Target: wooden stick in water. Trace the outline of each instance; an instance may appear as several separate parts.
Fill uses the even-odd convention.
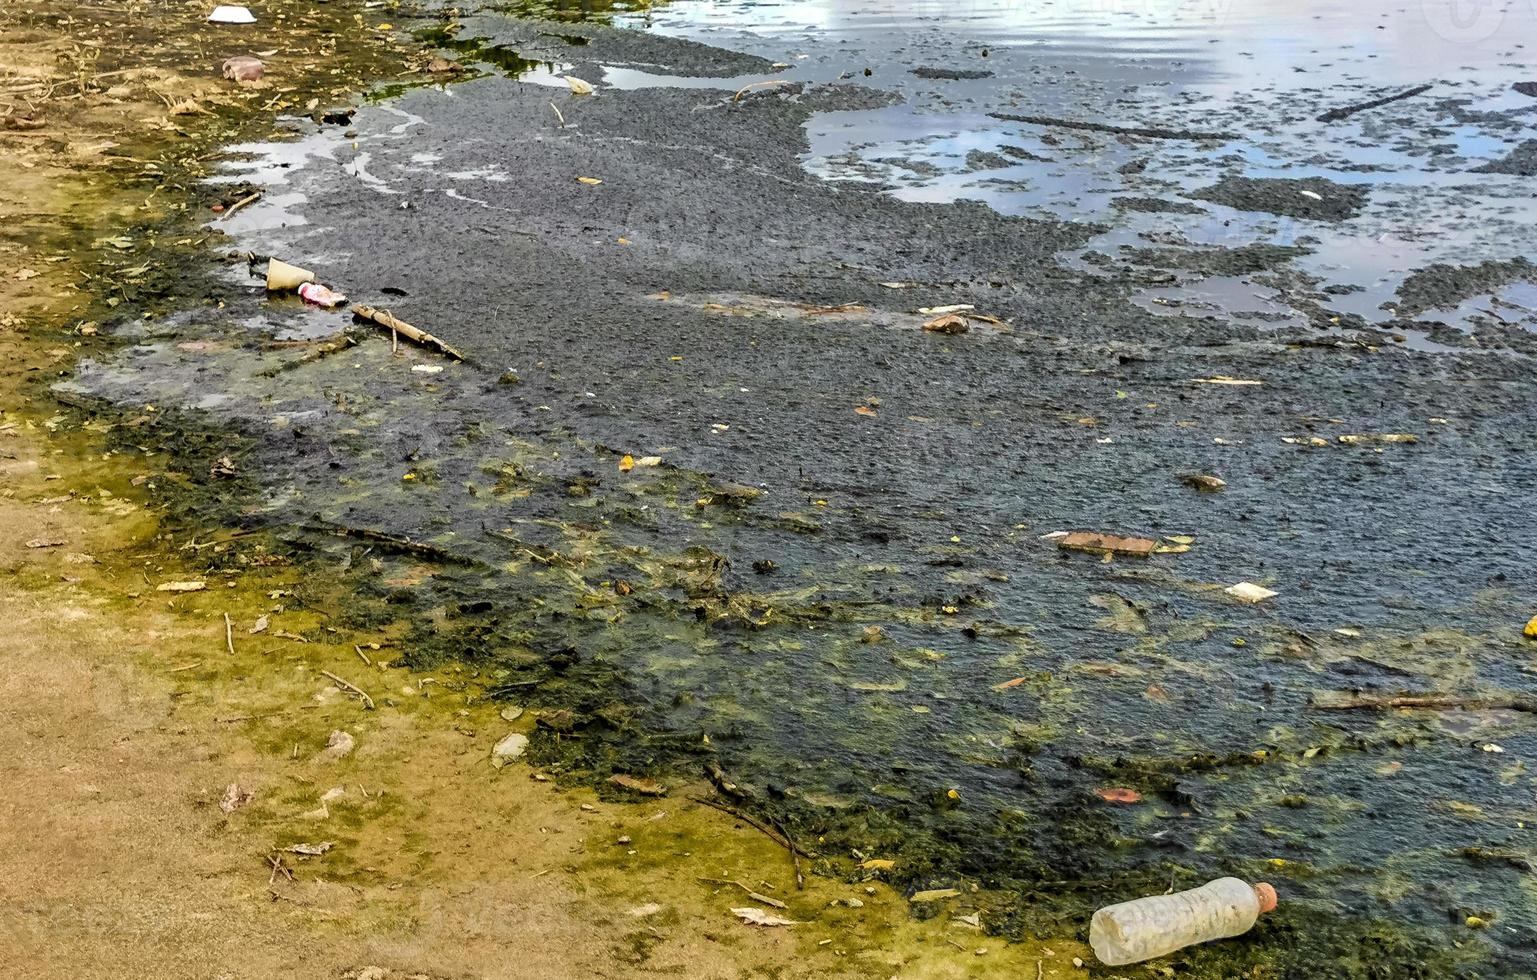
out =
[[[354,304],[350,309],[356,317],[368,320],[422,345],[435,348],[453,359],[461,361],[465,360],[464,356],[452,346],[429,333],[396,318],[389,312],[361,304]]]

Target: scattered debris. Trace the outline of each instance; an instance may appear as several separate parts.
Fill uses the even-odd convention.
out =
[[[232,215],[238,211],[260,199],[265,191],[259,188],[255,190],[232,203],[229,207],[222,212],[218,220],[222,221],[227,219]]]
[[[180,593],[202,591],[207,588],[207,582],[200,580],[192,581],[173,581],[162,583],[156,587],[157,591]]]
[[[640,918],[648,917],[663,911],[664,906],[653,902],[633,907],[626,910],[626,914],[631,917]]]
[[[778,909],[784,909],[788,907],[786,903],[778,899],[759,893],[740,881],[702,877],[697,879],[704,883],[722,885],[731,885],[741,889],[754,901],[771,906]],[[628,843],[628,838],[622,838],[621,842]]]
[[[1091,919],[1089,942],[1099,960],[1109,966],[1121,966],[1157,958],[1194,944],[1238,936],[1252,928],[1259,916],[1273,910],[1278,902],[1274,887],[1266,883],[1250,884],[1240,879],[1225,876],[1197,888],[1173,894],[1155,895],[1116,904],[1097,910]]]
[[[1315,696],[1310,707],[1319,710],[1375,710],[1490,711],[1503,710],[1537,714],[1537,695],[1498,694],[1463,696],[1439,694],[1402,694],[1394,696],[1363,696],[1341,693]]]
[[[1212,493],[1224,490],[1227,485],[1226,481],[1212,474],[1191,473],[1181,475],[1180,480],[1187,485],[1199,491]]]
[[[320,856],[325,854],[335,846],[334,842],[328,841],[314,843],[300,843],[281,849],[286,852],[306,856]]]
[[[948,306],[928,307],[922,307],[917,310],[921,314],[931,316],[940,316],[948,314],[959,313],[973,310],[976,308],[971,304],[953,304]]]
[[[1365,434],[1344,434],[1337,437],[1337,442],[1348,445],[1358,445],[1376,442],[1387,443],[1418,443],[1418,436],[1410,433],[1367,433]]]
[[[607,780],[613,785],[645,796],[660,797],[667,795],[668,790],[666,786],[653,780],[622,774],[614,774]]]
[[[245,84],[261,81],[264,75],[264,64],[260,59],[249,56],[235,56],[226,60],[222,66],[222,76],[226,79]]]
[[[308,302],[328,309],[334,308],[347,302],[346,296],[316,282],[307,282],[300,285],[297,290],[300,296]]]
[[[315,273],[307,269],[295,266],[276,258],[269,258],[266,276],[266,290],[280,292],[297,290],[301,286],[316,279]]]
[[[1203,141],[1229,141],[1237,138],[1234,134],[1226,133],[1168,129],[1159,127],[1132,127],[1036,115],[1019,115],[992,111],[991,117],[1005,121],[1020,122],[1038,126],[1109,133],[1155,139]]]
[[[1249,582],[1241,582],[1223,589],[1226,594],[1247,603],[1257,603],[1276,596],[1277,592]]]
[[[465,360],[464,356],[457,350],[442,340],[422,330],[396,318],[389,312],[361,304],[355,304],[351,308],[354,317],[373,322],[419,344],[435,348],[453,359],[461,361]]]
[[[321,674],[333,681],[336,685],[360,698],[366,710],[375,710],[375,704],[372,698],[360,688],[348,681],[326,670],[320,670]],[[333,739],[339,733],[333,733]]]
[[[768,80],[749,84],[736,91],[731,100],[733,102],[740,102],[746,94],[755,90],[790,86],[794,84],[787,80]]]
[[[955,335],[967,333],[970,329],[966,317],[956,314],[947,314],[924,322],[922,326],[925,331],[949,335]]]
[[[909,901],[913,903],[924,903],[943,900],[960,896],[961,890],[953,888],[921,890],[910,896]]]
[[[1156,540],[1137,537],[1125,537],[1095,532],[1074,532],[1063,535],[1056,541],[1060,549],[1145,557],[1155,552],[1159,545]]]
[[[747,924],[763,927],[778,927],[795,925],[796,921],[773,915],[759,908],[753,907],[742,907],[740,908],[732,908],[731,912]]]
[[[256,23],[256,19],[250,10],[244,6],[230,5],[217,5],[207,18],[210,23],[241,25]]]
[[[512,761],[522,756],[527,750],[529,743],[529,738],[521,733],[509,733],[492,748],[491,758],[492,764],[495,768],[500,769]]]
[[[267,615],[261,615],[254,623],[248,631],[248,635],[255,635],[264,632],[269,626],[270,620]]]
[[[590,83],[580,78],[568,75],[563,77],[568,85],[573,95],[580,96],[586,96],[594,94],[595,90],[594,86]]]
[[[894,859],[868,859],[861,863],[861,869],[871,871],[887,871],[893,869],[896,863]]]
[[[219,803],[219,809],[226,814],[230,814],[250,802],[255,797],[252,792],[241,787],[236,782],[230,782],[227,787]]]
[[[316,756],[316,761],[336,761],[348,755],[355,749],[356,740],[351,734],[341,730],[334,730],[328,737],[327,747]]]
[[[1226,376],[1212,376],[1214,377],[1192,379],[1193,383],[1232,386],[1259,386],[1264,384],[1262,380],[1244,379]]]
[[[29,549],[45,549],[63,546],[67,542],[62,539],[32,539],[25,542],[25,547]]]
[[[1141,793],[1133,789],[1122,787],[1113,787],[1109,788],[1102,788],[1094,790],[1095,795],[1107,802],[1122,804],[1134,804],[1142,802],[1143,798]]]
[[[1341,120],[1362,111],[1416,96],[1430,90],[1433,86],[1429,84],[1425,84],[1395,94],[1364,102],[1325,111],[1315,118],[1320,122],[1333,122]]]

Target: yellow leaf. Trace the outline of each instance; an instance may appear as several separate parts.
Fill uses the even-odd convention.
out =
[[[635,460],[631,454],[625,454],[619,462],[619,467],[620,472],[629,472],[635,467]]]
[[[878,871],[891,870],[894,866],[896,862],[890,859],[871,859],[863,862],[860,866],[863,870]]]
[[[591,186],[599,185],[603,183],[602,179],[584,176],[579,176],[575,179],[580,183]]]
[[[868,417],[877,417],[877,412],[873,409],[867,406],[859,406],[854,409],[856,414]]]
[[[589,83],[582,79],[571,76],[564,76],[572,93],[579,96],[590,95],[594,93],[594,87]]]

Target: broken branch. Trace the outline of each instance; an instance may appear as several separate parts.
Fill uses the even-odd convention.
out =
[[[396,332],[419,344],[435,348],[453,359],[461,361],[466,360],[462,354],[444,341],[395,317],[391,313],[361,304],[354,304],[351,309],[355,316]]]
[[[1376,710],[1381,711],[1399,709],[1434,710],[1507,710],[1537,714],[1537,697],[1516,695],[1466,696],[1405,694],[1391,697],[1356,697],[1345,700],[1314,703],[1311,707],[1318,710]]]
[[[1329,110],[1316,117],[1318,122],[1332,122],[1341,120],[1362,111],[1405,99],[1418,95],[1432,88],[1432,84],[1426,84],[1398,93],[1377,99]]]
[[[322,669],[321,673],[342,688],[360,697],[367,710],[375,710],[375,704],[372,698],[359,687],[328,671]]]

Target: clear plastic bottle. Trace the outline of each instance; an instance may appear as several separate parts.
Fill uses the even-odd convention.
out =
[[[1089,942],[1100,962],[1112,966],[1133,964],[1163,956],[1187,946],[1240,935],[1252,928],[1260,915],[1273,909],[1277,902],[1276,890],[1266,882],[1252,885],[1238,878],[1224,877],[1194,889],[1173,894],[1147,897],[1102,908],[1091,919]]]

